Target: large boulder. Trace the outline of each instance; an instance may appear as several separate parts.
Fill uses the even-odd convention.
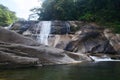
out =
[[[110,42],[104,35],[103,31],[104,29],[96,25],[93,24],[90,24],[82,26],[80,30],[72,40],[67,46],[65,49],[65,50],[75,52],[90,53],[101,53],[110,54],[114,54],[116,53],[115,49],[111,46]]]
[[[114,34],[110,29],[106,29],[105,28],[104,33],[106,37],[110,42],[110,43],[119,55],[120,53],[120,34]]]
[[[3,50],[7,50],[6,51],[8,50],[2,48],[2,50],[0,47],[0,68],[10,68],[23,67],[28,67],[33,66],[38,64],[39,60],[38,58],[34,58],[19,56],[15,54],[15,53],[11,51],[12,52],[6,52]]]
[[[29,38],[27,38],[12,31],[7,30],[2,28],[0,28],[0,37],[1,35],[0,40],[0,66],[8,66],[8,65],[12,67],[21,67],[41,65],[49,65],[62,64],[79,63],[83,61],[91,61],[91,60],[87,55],[78,53],[68,52],[61,49],[59,49],[51,47],[41,45],[35,41]]]
[[[30,38],[27,38],[23,36],[16,33],[17,32],[7,30],[1,27],[0,28],[0,41],[8,43],[14,43],[28,45],[40,45],[40,44]]]

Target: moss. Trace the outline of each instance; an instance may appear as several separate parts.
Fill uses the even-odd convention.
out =
[[[109,28],[113,30],[114,33],[120,33],[120,22],[106,22],[104,23],[101,24],[107,27],[104,28]]]
[[[72,26],[70,27],[71,33],[75,33],[76,31],[80,30],[80,28],[81,26],[74,27],[76,26]]]

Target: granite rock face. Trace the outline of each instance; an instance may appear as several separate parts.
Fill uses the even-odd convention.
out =
[[[0,27],[0,41],[8,43],[14,43],[28,45],[40,45],[40,44],[30,38],[27,38],[21,35],[20,35],[13,31],[10,31]]]
[[[12,31],[3,29],[4,28],[0,28],[0,66],[8,66],[8,65],[16,67],[24,67],[40,65],[51,65],[62,64],[79,63],[85,61],[92,61],[90,57],[88,56],[92,55],[96,55],[100,57],[106,55],[110,55],[107,57],[110,57],[116,59],[120,59],[120,54],[119,56],[120,50],[120,35],[118,34],[114,34],[108,29],[104,29],[104,28],[92,23],[85,23],[78,21],[69,21],[65,22],[59,21],[53,21],[52,25],[52,29],[51,33],[48,38],[49,45],[48,46],[42,45],[36,40],[37,35],[40,33],[40,28],[37,32],[36,29],[38,25],[35,24],[39,22],[37,22],[32,24],[23,30],[23,28],[18,28],[14,27],[14,26],[10,29],[14,31]],[[70,31],[69,33],[68,27],[65,26],[70,26]],[[21,30],[22,32],[23,33],[18,34]]]
[[[74,52],[89,53],[101,53],[110,54],[119,53],[119,34],[114,34],[107,31],[102,27],[92,23],[91,24],[80,21],[59,21],[55,20],[57,21],[52,21],[51,28],[51,34],[50,34],[48,39],[49,45],[50,46],[58,48],[63,49]],[[39,35],[40,31],[37,28],[39,26],[35,24],[37,24],[40,22],[35,21],[33,22],[21,22],[22,24],[22,26],[27,24],[31,25],[27,30],[23,31],[23,35],[28,36],[31,38],[35,40],[37,40],[37,35]],[[19,30],[21,29],[16,26],[18,23],[15,23],[11,29],[12,30],[16,30],[16,27],[18,31]],[[37,29],[38,30],[38,31],[35,30]],[[36,32],[38,33],[36,35]]]
[[[41,45],[35,41],[29,38],[27,38],[12,31],[6,30],[2,28],[0,28],[0,37],[1,35],[0,40],[0,66],[3,67],[9,66],[12,67],[26,67],[40,65],[51,65],[62,64],[79,63],[83,61],[91,61],[91,60],[87,55],[78,53],[70,52],[60,49],[54,48],[55,47],[50,47],[42,45]]]
[[[119,54],[120,54],[120,34],[113,34],[111,30],[107,29],[106,30],[105,28],[104,33],[106,37],[109,41],[110,43],[113,47],[115,51]]]
[[[10,30],[13,30],[21,34],[23,34],[27,32],[29,32],[31,33],[27,35],[37,34],[35,33],[39,34],[40,32],[40,30],[42,26],[42,22],[45,22],[43,21],[19,21],[15,23],[11,26]],[[61,34],[59,35],[64,34],[71,32],[70,31],[70,22],[68,21],[51,21],[51,32],[49,33],[54,34]]]
[[[65,49],[65,50],[75,52],[90,53],[96,53],[111,54],[115,54],[116,52],[116,51],[112,45],[110,43],[109,39],[105,38],[107,37],[105,36],[103,30],[104,32],[104,29],[96,25],[91,24],[87,24],[87,25],[82,26],[80,30],[72,40],[70,43],[69,41],[69,43]]]

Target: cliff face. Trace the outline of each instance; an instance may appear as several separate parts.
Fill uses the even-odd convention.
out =
[[[42,25],[39,25],[39,30],[38,27],[37,22],[33,24],[31,25],[33,26],[27,26],[27,28],[26,29],[20,28],[17,27],[19,26],[14,26],[19,23],[15,23],[10,29],[14,31],[12,31],[1,28],[0,29],[0,66],[5,66],[24,67],[40,65],[62,64],[79,63],[83,61],[91,61],[90,55],[96,55],[100,56],[105,55],[109,55],[111,58],[116,59],[120,59],[120,35],[118,34],[114,34],[108,29],[104,29],[104,28],[94,24],[90,23],[85,23],[78,21],[69,21],[65,22],[61,21],[55,21],[52,23],[51,30],[52,28],[51,33],[48,38],[48,42],[49,44],[48,46],[42,45],[37,41],[37,37],[40,33],[40,30]],[[69,24],[69,28],[68,26]],[[67,29],[66,27],[67,25]]]
[[[51,31],[49,36],[48,39],[49,46],[55,47],[57,48],[64,49],[71,40],[75,33],[77,31],[81,28],[80,27],[84,25],[84,23],[80,21],[51,21],[52,25],[51,23]],[[22,22],[18,22],[14,23],[10,29],[11,30],[12,30],[23,35],[27,37],[29,37],[37,41],[38,41],[38,37],[40,33],[42,25],[43,24],[39,22],[41,22],[43,21],[38,22],[36,21],[24,21]]]
[[[51,27],[51,31],[49,36],[48,39],[49,46],[55,47],[57,48],[64,49],[68,51],[76,52],[87,53],[97,53],[114,54],[119,53],[119,34],[114,34],[108,30],[107,30],[100,26],[90,23],[86,23],[79,21],[52,21]],[[37,40],[37,37],[40,33],[40,27],[38,30],[38,22],[32,22],[33,23],[28,25],[30,26],[27,26],[26,30],[24,30],[21,28],[17,28],[16,24],[19,24],[17,23],[16,23],[12,26],[11,30],[18,30],[16,31],[23,30],[20,32],[24,32],[22,34],[25,36],[32,38],[35,40]],[[23,25],[25,25],[31,22],[26,22],[27,23]]]
[[[96,53],[111,54],[115,54],[119,53],[119,45],[120,47],[119,40],[119,34],[116,35],[111,32],[106,31],[106,29],[105,29],[101,26],[96,25],[91,23],[86,23],[79,21],[52,21],[51,27],[51,31],[49,36],[48,39],[49,46],[55,47],[57,48],[64,49],[68,51],[74,52],[91,53]],[[37,40],[37,35],[39,35],[40,31],[41,28],[39,28],[38,30],[38,25],[37,23],[39,22],[32,22],[31,26],[28,26],[25,31],[21,29],[14,25],[18,24],[19,23],[15,23],[12,27],[11,30],[18,30],[16,31],[22,30],[23,33],[22,34],[31,38],[35,40]],[[26,24],[29,23],[31,22],[26,22]],[[42,25],[39,25],[41,27],[42,27]]]

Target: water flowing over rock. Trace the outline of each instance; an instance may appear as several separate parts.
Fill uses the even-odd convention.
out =
[[[38,39],[38,43],[39,41],[41,44],[48,45],[48,39],[51,29],[51,21],[43,21],[39,23],[38,22],[38,27],[41,26],[40,33],[37,38]]]
[[[100,57],[93,56],[89,56],[96,62],[105,61],[112,61],[112,59],[108,56],[104,55]]]
[[[104,54],[93,54],[89,56],[90,58],[96,62],[98,62],[103,61],[101,62],[106,61],[120,61],[120,54],[119,56],[117,55]]]
[[[90,24],[79,21],[51,21],[51,30],[50,34],[48,38],[48,45],[54,47],[58,48],[63,49],[74,52],[91,53],[103,53],[110,54],[108,53],[113,54],[119,52],[119,44],[115,44],[118,42],[119,42],[118,37],[117,35],[115,39],[115,35],[111,38],[107,38],[109,37],[105,35],[109,34],[104,32],[104,28],[103,28],[99,26],[94,24]],[[42,21],[41,21],[38,23],[39,22],[35,22],[41,26],[40,27],[36,26],[36,24],[33,25],[35,26],[29,27],[24,33],[23,31],[23,35],[31,37],[36,40],[37,40],[37,35],[38,37],[41,31],[42,24],[39,24],[40,23],[42,23]],[[111,35],[110,33],[109,35]],[[113,39],[114,38],[114,41]]]
[[[16,23],[9,29],[14,31],[12,31],[12,32],[8,30],[3,30],[5,29],[0,28],[0,50],[2,54],[0,55],[2,56],[6,55],[7,56],[11,58],[6,61],[15,64],[19,64],[21,63],[17,63],[21,61],[22,63],[25,59],[26,60],[32,59],[31,60],[30,62],[25,62],[25,64],[35,65],[38,64],[42,65],[59,64],[64,64],[75,63],[83,61],[91,61],[92,58],[102,60],[102,58],[107,58],[103,60],[107,60],[120,59],[120,54],[119,56],[120,50],[120,43],[119,45],[120,39],[119,41],[120,37],[119,34],[114,34],[108,30],[104,29],[104,28],[97,25],[93,23],[86,23],[79,21],[33,21],[32,23],[28,25],[29,22],[23,22],[21,26],[19,23],[19,27],[16,27],[14,26],[16,25],[18,26],[18,23]],[[3,37],[10,34],[12,36]],[[17,59],[12,56],[20,57]],[[18,59],[18,62],[16,61],[12,61],[15,60],[16,60]],[[16,33],[20,33],[22,35],[20,35]],[[96,56],[96,57],[90,57],[92,56]],[[97,56],[98,55],[102,55],[101,56]],[[107,57],[103,56],[106,55]],[[27,27],[22,27],[25,26]],[[22,36],[24,35],[25,37]],[[7,60],[6,58],[5,61]]]
[[[13,30],[27,37],[29,37],[33,39],[42,44],[55,47],[57,48],[64,49],[68,43],[71,39],[73,35],[69,34],[71,30],[70,29],[71,24],[70,23],[69,21],[38,21],[40,22],[35,21],[32,21],[28,22],[18,22],[14,23],[14,24],[11,28],[10,30]],[[25,25],[26,27],[26,28],[24,27]],[[20,27],[21,25],[21,29]]]
[[[59,49],[55,48],[42,45],[41,45],[35,41],[29,38],[27,38],[12,31],[7,30],[2,28],[0,28],[0,37],[1,35],[0,40],[0,68],[3,67],[13,67],[11,68],[16,67],[26,67],[40,65],[40,66],[43,65],[49,65],[62,64],[79,63],[83,61],[91,61],[91,59],[86,55],[78,53],[69,52]]]

